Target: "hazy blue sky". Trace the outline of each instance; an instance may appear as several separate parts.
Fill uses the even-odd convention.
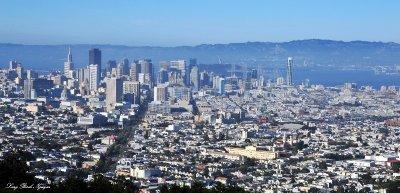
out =
[[[400,42],[400,0],[274,0],[157,0],[20,0],[0,0],[0,42],[35,44],[47,44],[102,43],[132,45],[158,45],[162,46],[191,45],[205,43],[218,43],[256,41],[281,41],[317,38],[324,39],[347,40],[391,41]]]

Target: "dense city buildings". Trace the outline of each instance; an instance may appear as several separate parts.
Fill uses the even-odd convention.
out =
[[[281,66],[287,71],[286,79],[280,75],[270,79],[257,67],[233,65],[235,69],[241,68],[241,73],[234,72],[218,73],[205,68],[194,59],[181,59],[160,62],[157,72],[150,59],[131,60],[127,58],[108,60],[103,75],[101,69],[101,50],[92,48],[89,52],[89,64],[75,70],[70,48],[61,71],[39,74],[33,70],[23,68],[23,64],[10,60],[9,68],[0,70],[1,95],[0,104],[1,121],[0,126],[0,158],[18,149],[29,152],[35,158],[28,161],[29,171],[35,178],[50,183],[63,182],[72,173],[79,172],[87,182],[93,180],[93,176],[100,174],[114,180],[124,178],[138,186],[141,191],[154,192],[165,184],[190,185],[199,182],[209,188],[216,187],[220,184],[240,187],[249,192],[328,192],[354,189],[358,191],[369,190],[376,192],[385,190],[381,184],[392,182],[399,176],[400,161],[399,144],[400,91],[398,87],[389,85],[378,88],[350,83],[332,87],[310,83],[310,80],[297,80],[293,73],[293,58],[289,57]]]

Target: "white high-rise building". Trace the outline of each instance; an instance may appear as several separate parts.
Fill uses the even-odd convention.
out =
[[[17,67],[21,65],[20,63],[15,60],[13,60],[9,62],[9,69],[12,70],[16,69]]]
[[[118,62],[116,69],[116,74],[115,72],[116,77],[122,77],[124,74],[124,63],[120,62],[119,64]]]
[[[140,66],[141,68],[140,64],[136,63],[138,62],[136,61],[131,64],[129,73],[131,80],[136,81],[140,80],[139,79],[138,77],[140,72],[141,72]]]
[[[161,84],[154,87],[154,102],[165,102],[167,99],[167,95],[168,89],[167,91],[168,86],[165,84]]]
[[[97,64],[92,64],[88,66],[89,72],[89,90],[93,92],[93,91],[97,91],[99,82],[100,80],[100,72]]]
[[[154,82],[153,77],[153,65],[150,59],[145,59],[143,60],[139,60],[138,63],[140,66],[140,73],[145,74],[142,76],[146,77],[145,82],[140,81],[142,82],[140,83],[146,84],[150,84],[150,85]],[[139,74],[139,80],[140,78],[141,74],[140,76]]]
[[[190,77],[190,83],[192,87],[192,88],[194,91],[198,91],[200,86],[199,83],[200,85],[200,79],[199,70],[197,66],[193,66],[192,70],[191,68]]]
[[[31,70],[26,70],[26,78],[29,79],[33,79],[38,78],[38,75],[35,71]]]
[[[24,98],[26,99],[30,99],[34,98],[32,96],[32,89],[34,92],[33,85],[33,80],[31,79],[26,79],[28,80],[24,80]]]
[[[180,71],[181,78],[183,79],[183,83],[186,85],[188,85],[190,84],[190,80],[189,77],[191,72],[190,71],[188,68],[189,65],[187,64],[186,60],[173,60],[175,61],[170,61],[170,68],[175,69]]]
[[[74,64],[72,60],[72,58],[71,49],[69,48],[68,54],[68,58],[66,62],[64,62],[64,76],[66,76],[68,78],[73,78],[72,75],[73,77]]]
[[[293,84],[293,71],[292,73],[293,69],[292,70],[293,66],[293,61],[292,57],[288,57],[287,64],[287,73],[286,82],[288,86],[294,85]]]

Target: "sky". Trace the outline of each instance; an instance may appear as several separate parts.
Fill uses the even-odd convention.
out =
[[[0,0],[0,42],[5,43],[40,44],[113,44],[139,46],[169,46],[226,43],[254,41],[267,41],[276,42],[305,39],[326,39],[350,41],[357,40],[393,42],[400,42],[400,27],[399,23],[400,15],[400,1],[395,0],[252,0]]]

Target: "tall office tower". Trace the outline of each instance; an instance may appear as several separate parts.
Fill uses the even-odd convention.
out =
[[[16,60],[13,60],[9,62],[9,70],[11,70],[16,69],[19,65],[20,67],[20,62],[19,64]]]
[[[72,60],[71,48],[69,48],[68,53],[68,57],[66,62],[64,62],[64,76],[66,76],[68,78],[74,78],[70,76],[74,74],[70,72],[74,70],[74,64]]]
[[[265,86],[265,79],[263,75],[260,75],[258,79],[257,80],[257,85],[259,89],[260,89]]]
[[[168,71],[166,69],[162,68],[161,68],[158,74],[157,81],[158,79],[158,83],[164,83],[168,82]]]
[[[189,63],[186,67],[186,70],[185,70],[187,73],[185,78],[186,78],[185,80],[187,85],[190,85],[191,80],[190,75],[191,77],[191,71],[194,66],[197,66],[197,59],[193,58],[191,58],[189,59]]]
[[[190,85],[191,85],[193,90],[196,91],[198,91],[200,87],[200,79],[199,70],[197,66],[193,66],[191,70],[190,77]]]
[[[121,62],[117,64],[116,71],[116,77],[120,77],[124,75],[124,64],[125,63]]]
[[[257,69],[251,69],[251,71],[250,75],[251,79],[257,79],[258,77],[258,73]]]
[[[76,75],[77,73],[77,78],[79,83],[84,83],[85,81],[89,82],[90,75],[89,68],[87,67],[83,68],[81,68],[77,70]]]
[[[140,65],[141,73],[144,74],[149,77],[149,80],[150,82],[146,84],[150,84],[154,82],[153,71],[153,67],[152,63],[150,59],[145,59],[143,60],[139,60],[138,62]]]
[[[97,48],[94,48],[89,50],[89,65],[96,64],[94,65],[98,65],[98,69],[100,73],[102,72],[101,59],[101,50]]]
[[[154,87],[154,101],[157,102],[163,102],[167,101],[167,95],[168,89],[167,91],[168,86],[165,84],[161,84]]]
[[[25,79],[24,67],[23,69],[23,67],[19,65],[19,66],[16,67],[16,71],[18,78]]]
[[[134,61],[132,64],[131,62],[129,75],[131,79],[131,80],[136,81],[138,81],[138,77],[140,72],[141,72],[140,65],[138,62],[139,61]]]
[[[189,85],[190,79],[189,78],[190,74],[189,76],[190,71],[188,71],[187,62],[184,60],[177,60],[173,61],[170,61],[170,68],[173,69],[180,71],[180,75],[183,80],[183,82],[185,85]]]
[[[200,86],[199,84],[200,88],[202,86],[207,86],[205,85],[209,86],[211,81],[210,82],[210,77],[208,73],[204,71],[200,73]]]
[[[223,78],[218,78],[218,93],[220,94],[224,94],[225,92],[225,88],[226,80]]]
[[[112,68],[116,68],[117,66],[117,64],[115,60],[109,60],[106,65],[106,74],[109,73],[111,73]]]
[[[219,87],[218,82],[220,77],[218,76],[213,76],[212,79],[212,88],[218,90],[218,85]]]
[[[129,60],[126,58],[125,57],[122,61],[123,67],[123,75],[129,75],[130,71],[129,73],[130,66],[129,65]]]
[[[26,70],[27,79],[33,79],[38,78],[38,75],[35,71],[31,70]]]
[[[89,76],[89,90],[92,91],[97,91],[99,82],[100,82],[100,72],[97,64],[92,64],[88,66]]]
[[[293,66],[293,61],[292,57],[288,57],[287,64],[287,78],[286,76],[287,85],[289,86],[293,85],[293,72],[292,74],[293,68],[292,70]]]
[[[123,84],[123,93],[124,95],[131,94],[127,96],[132,96],[133,102],[135,104],[139,104],[140,102],[140,83],[137,81],[124,81]]]
[[[31,79],[27,79],[25,80],[24,81],[24,98],[27,99],[31,99],[33,98],[32,95],[34,93],[33,84],[33,80]]]
[[[115,109],[115,107],[116,103],[121,102],[123,98],[123,83],[122,79],[114,77],[112,77],[106,79],[106,107],[108,111],[111,110]]]

